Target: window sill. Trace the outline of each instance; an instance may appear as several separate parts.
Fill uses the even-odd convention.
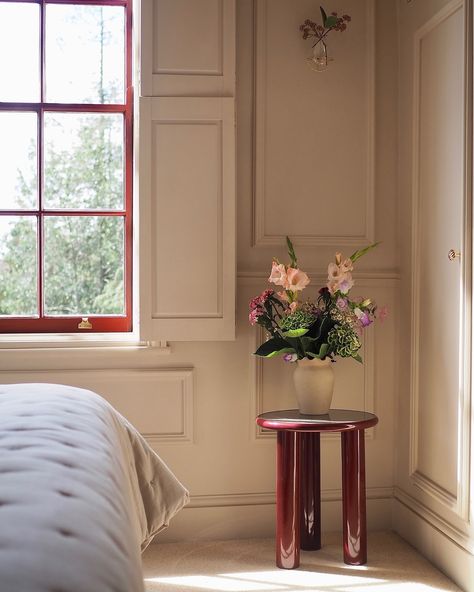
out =
[[[170,348],[167,342],[148,342],[140,341],[135,333],[109,333],[79,334],[73,334],[8,334],[0,335],[0,350],[9,349],[77,348],[120,348],[153,349],[162,351],[164,353],[169,353]]]
[[[171,347],[165,342],[139,342],[136,336],[117,334],[106,335],[102,334],[83,336],[61,334],[49,335],[6,335],[0,336],[0,372],[27,373],[31,371],[74,370],[117,369],[121,368],[138,369],[155,368],[159,366],[159,359],[164,355],[171,354]]]

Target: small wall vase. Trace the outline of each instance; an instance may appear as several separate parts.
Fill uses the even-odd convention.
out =
[[[333,395],[334,383],[334,372],[332,366],[332,362],[330,358],[325,358],[324,360],[304,358],[298,361],[293,374],[293,378],[299,410],[301,414],[310,415],[322,415],[328,413],[331,405]]]
[[[324,41],[320,40],[314,45],[312,49],[312,53],[310,57],[306,58],[306,61],[312,70],[319,71],[323,71],[327,69],[329,61],[332,61],[332,59],[328,57],[327,45]]]

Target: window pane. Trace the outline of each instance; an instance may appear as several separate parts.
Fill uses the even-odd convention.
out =
[[[44,138],[45,142],[44,158],[45,166],[44,195],[44,207],[52,209],[122,209],[124,204],[123,187],[123,114],[94,114],[46,113]]]
[[[0,209],[28,209],[35,208],[37,203],[37,113],[0,112]]]
[[[0,63],[0,102],[31,102],[38,101],[40,96],[39,67],[39,8],[38,4],[14,3],[1,3],[0,4]]]
[[[104,6],[58,5],[51,4],[46,6],[46,94],[48,102],[97,103],[124,103],[124,40],[125,36],[123,7]]]
[[[92,216],[47,216],[44,222],[45,231],[44,236],[45,260],[44,288],[45,312],[48,316],[65,315],[86,316],[96,314],[124,314],[124,219],[120,217]]]
[[[34,316],[38,315],[37,306],[37,227],[36,216],[0,216],[0,315],[25,316]]]

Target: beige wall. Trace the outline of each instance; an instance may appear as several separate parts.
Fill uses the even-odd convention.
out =
[[[357,291],[390,308],[388,321],[370,328],[364,347],[364,367],[350,361],[337,362],[335,406],[375,411],[381,422],[367,434],[367,475],[369,528],[390,528],[394,472],[394,437],[397,377],[396,327],[399,319],[397,260],[397,109],[396,0],[361,0],[356,3],[334,0],[331,6],[352,13],[353,22],[344,35],[335,34],[328,45],[335,59],[326,73],[313,73],[304,62],[310,46],[299,37],[298,25],[307,17],[317,17],[314,1],[255,0],[237,0],[237,320],[235,341],[209,342],[171,342],[168,349],[140,347],[20,348],[0,355],[1,381],[38,381],[63,382],[95,389],[133,421],[191,491],[192,501],[158,540],[270,535],[273,531],[275,443],[274,436],[260,432],[254,424],[255,415],[266,409],[295,407],[291,383],[291,368],[279,360],[258,361],[252,355],[260,336],[247,322],[247,301],[265,287],[272,256],[286,258],[282,234],[294,236],[301,266],[312,274],[312,291],[324,283],[327,264],[337,248],[349,253],[374,239],[383,243],[357,266]],[[323,437],[323,528],[340,529],[340,448],[337,436]],[[165,66],[176,70],[183,65],[169,65],[161,53],[163,68],[150,82],[148,94],[156,94],[162,76],[167,85],[163,94],[179,94],[181,79],[167,77]],[[186,11],[189,1],[164,2],[165,8]],[[216,88],[207,87],[208,82],[200,78],[201,94],[216,94]],[[217,90],[229,95],[232,84],[227,77]],[[200,57],[214,67],[213,59],[207,53]],[[205,0],[209,10],[221,3]],[[184,283],[182,288],[193,292],[195,285]],[[144,39],[143,47],[154,46]]]

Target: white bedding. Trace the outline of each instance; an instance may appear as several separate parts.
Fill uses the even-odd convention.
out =
[[[188,502],[188,493],[135,429],[104,400],[95,393],[74,387],[46,384],[0,385],[0,592],[137,592],[143,590],[140,553],[156,533],[167,525],[171,517]]]

